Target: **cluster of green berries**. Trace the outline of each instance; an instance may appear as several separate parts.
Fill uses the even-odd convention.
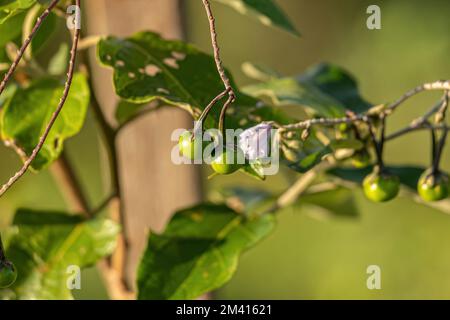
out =
[[[375,202],[385,202],[394,198],[398,195],[400,188],[400,181],[398,177],[384,170],[380,172],[380,171],[376,169],[364,179],[363,184],[364,193],[367,198]],[[418,181],[417,187],[417,191],[420,197],[425,201],[430,202],[442,200],[448,197],[450,187],[449,176],[442,172],[435,172],[431,169],[427,169],[421,176]]]
[[[243,151],[239,148],[225,148],[222,152],[213,158],[211,165],[212,169],[218,174],[225,175],[233,173],[242,168],[243,168],[244,164],[239,164],[239,159],[244,159]],[[186,131],[180,136],[178,145],[179,145],[180,154],[185,157],[191,160],[197,160],[202,159],[203,155],[203,149],[204,147],[203,142],[197,140],[190,131]]]

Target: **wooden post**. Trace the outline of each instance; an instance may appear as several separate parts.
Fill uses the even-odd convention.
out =
[[[172,131],[177,128],[190,128],[194,123],[188,114],[173,107],[166,107],[151,113],[135,121],[121,133],[118,141],[120,176],[130,247],[128,257],[127,279],[129,283],[134,284],[136,268],[140,257],[146,245],[149,228],[161,231],[171,214],[178,209],[198,202],[201,198],[201,181],[198,169],[193,166],[177,166],[171,163],[171,151],[175,143],[170,140]],[[138,31],[147,30],[156,31],[169,38],[181,38],[183,33],[180,4],[178,0],[90,0],[84,2],[83,14],[86,19],[88,35],[107,35],[126,36]],[[95,53],[92,49],[90,56],[93,68],[92,73],[96,94],[109,122],[114,123],[114,113],[117,100],[112,85],[112,72],[100,67],[95,60]]]

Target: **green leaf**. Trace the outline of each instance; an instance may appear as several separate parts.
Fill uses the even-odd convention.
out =
[[[242,70],[245,74],[248,77],[255,80],[262,81],[267,81],[273,79],[281,78],[283,76],[278,72],[268,67],[263,65],[260,65],[249,62],[246,62],[242,64]]]
[[[327,217],[349,217],[353,218],[358,216],[358,209],[353,194],[353,190],[343,187],[339,187],[328,190],[304,194],[295,203],[296,206],[309,212],[314,215],[317,214],[317,210],[309,211],[310,208],[318,209],[321,214],[320,218]]]
[[[49,62],[48,69],[48,73],[52,75],[58,76],[63,74],[66,71],[69,57],[69,47],[66,43],[62,43],[59,48],[58,50]]]
[[[116,107],[116,111],[115,116],[119,124],[122,124],[136,117],[144,111],[145,111],[145,108],[152,108],[147,104],[138,104],[130,102],[124,100],[120,100],[117,105]]]
[[[264,181],[266,177],[265,177],[264,173],[264,169],[262,165],[259,161],[253,161],[248,164],[249,165],[244,166],[244,168],[240,169],[240,170],[249,175],[257,179],[257,180],[261,180]]]
[[[99,59],[101,63],[114,69],[114,84],[117,95],[126,101],[137,104],[143,104],[154,101],[161,101],[166,104],[179,107],[189,112],[196,119],[211,100],[224,90],[223,84],[218,74],[213,57],[200,51],[194,47],[181,41],[165,40],[157,34],[149,32],[141,32],[124,39],[113,37],[108,37],[100,41],[97,50]],[[282,112],[272,107],[259,105],[259,101],[237,91],[237,100],[235,104],[229,107],[226,124],[226,128],[246,128],[252,126],[261,121],[279,119],[282,123],[286,118]],[[205,124],[205,128],[217,127],[221,107],[219,103],[211,112]],[[232,86],[236,87],[231,77]]]
[[[254,17],[260,21],[263,25],[278,27],[295,35],[300,36],[299,32],[296,29],[292,23],[283,11],[279,7],[274,0],[215,0],[221,3],[225,4],[231,7],[240,13],[248,15]]]
[[[13,41],[17,39],[21,36],[22,32],[22,25],[26,14],[23,12],[16,15],[2,24],[0,24],[0,49],[4,49],[5,45],[9,42]]]
[[[326,218],[331,217],[349,217],[353,218],[358,216],[358,209],[354,197],[353,191],[348,188],[334,185],[323,187],[319,184],[311,187],[295,201],[292,205],[295,209],[301,210],[315,217]],[[274,195],[264,190],[239,187],[230,187],[220,190],[220,196],[218,200],[224,201],[239,212],[249,215],[264,211],[272,207],[280,195]]]
[[[203,294],[218,288],[230,280],[236,269],[239,256],[243,251],[254,245],[269,234],[274,227],[275,222],[273,215],[267,215],[251,219],[237,213],[223,205],[204,204],[192,208],[177,212],[172,219],[163,234],[150,234],[148,245],[138,270],[138,299],[194,299]]]
[[[26,88],[17,89],[14,95],[6,104],[1,116],[1,122],[2,138],[10,142],[23,158],[23,151],[28,157],[37,144],[58,104],[63,92],[63,84],[55,79],[48,78],[38,80]],[[59,156],[62,150],[64,140],[77,134],[83,126],[90,97],[89,89],[86,78],[81,74],[75,74],[73,81],[65,106],[54,124],[42,149],[31,165],[35,170],[39,170],[47,166]]]
[[[318,164],[323,161],[324,157],[332,153],[333,151],[331,147],[323,144],[315,138],[311,137],[303,144],[297,155],[297,161],[288,161],[288,167],[291,169],[300,173],[304,173],[315,167]]]
[[[31,43],[31,48],[33,55],[37,55],[51,39],[53,35],[57,29],[58,18],[55,13],[50,13],[45,20],[45,21],[41,26],[39,30],[36,34]],[[39,15],[46,9],[41,8],[38,13]],[[37,14],[36,18],[37,20],[38,16]],[[33,22],[33,26],[34,24],[36,22]]]
[[[345,107],[338,101],[322,92],[313,86],[299,83],[296,79],[287,77],[288,78],[274,78],[264,82],[247,86],[242,89],[244,93],[245,93],[256,98],[265,98],[269,99],[270,103],[277,106],[301,106],[305,108],[314,115],[328,117],[340,117],[345,115]]]
[[[0,0],[0,24],[4,23],[9,19],[29,8],[36,3],[36,0]]]
[[[336,66],[327,64],[320,64],[309,69],[302,75],[295,77],[271,77],[266,81],[243,88],[243,92],[258,98],[264,97],[269,98],[272,104],[284,106],[298,105],[304,107],[310,112],[312,116],[329,117],[341,117],[345,116],[347,110],[359,113],[366,111],[372,106],[362,98],[359,93],[357,84],[353,77],[346,71]]]
[[[111,220],[105,219],[95,219],[83,222],[82,218],[78,216],[71,216],[56,212],[43,212],[25,209],[17,211],[14,221],[14,225],[17,231],[8,241],[9,245],[7,249],[9,259],[13,261],[18,270],[18,278],[15,284],[7,290],[0,290],[0,297],[13,294],[15,299],[73,299],[72,295],[67,286],[68,278],[71,274],[67,271],[69,266],[77,266],[82,268],[94,265],[98,260],[111,254],[115,248],[117,235],[119,231],[119,226]]]
[[[313,86],[325,94],[340,102],[345,108],[356,113],[361,113],[366,111],[372,106],[360,96],[357,82],[351,74],[339,67],[334,65],[322,63],[308,69],[304,74],[299,76],[297,80],[301,84]]]

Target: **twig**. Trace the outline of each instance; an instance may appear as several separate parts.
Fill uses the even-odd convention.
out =
[[[81,185],[68,159],[65,151],[63,150],[61,155],[54,163],[51,167],[51,172],[63,191],[63,195],[66,197],[66,201],[70,204],[71,208],[74,212],[80,213],[84,215],[88,218],[93,217],[90,213],[88,202],[86,198],[83,193]]]
[[[219,121],[219,130],[225,138],[225,128],[224,124],[226,115],[226,111],[229,106],[235,101],[236,95],[231,85],[230,80],[226,74],[220,55],[220,48],[217,39],[217,35],[214,15],[213,14],[209,0],[202,0],[204,6],[208,17],[210,30],[211,40],[214,53],[214,58],[218,72],[220,76],[225,87],[225,91],[230,96],[224,104],[221,111]],[[222,95],[220,93],[218,97]]]
[[[439,172],[439,167],[442,154],[446,141],[448,133],[448,129],[445,129],[442,134],[438,143],[437,144],[436,149],[436,153],[435,158],[433,164],[433,168],[435,172]],[[446,95],[441,107],[439,111],[441,114],[442,120],[446,119],[445,118],[446,111],[448,107],[449,101],[449,96],[447,91]]]
[[[426,83],[419,86],[407,92],[397,100],[391,104],[386,108],[385,113],[388,114],[392,113],[396,108],[408,99],[413,96],[419,93],[424,91],[435,90],[450,90],[450,80],[441,80],[430,83]]]
[[[43,146],[49,134],[52,127],[60,113],[67,99],[72,83],[75,66],[78,42],[80,35],[80,30],[75,28],[73,39],[70,59],[66,82],[64,88],[63,94],[57,107],[51,117],[49,122],[46,127],[44,132],[35,148],[33,150],[30,156],[24,163],[21,169],[9,179],[7,183],[4,184],[0,190],[0,197],[18,180],[22,177],[31,165],[34,160]],[[30,42],[32,37],[40,25],[43,19],[39,18],[27,41]],[[44,11],[50,13],[49,8],[56,5],[59,0],[54,0],[51,5]],[[15,61],[10,69],[11,75],[15,68],[13,68],[14,64],[18,62],[20,59]],[[7,74],[4,80],[5,85],[10,76]],[[76,0],[76,5],[80,6],[80,0]],[[23,52],[18,54],[21,58]],[[0,84],[0,93],[2,92],[2,88]],[[23,50],[27,49],[23,45]]]
[[[329,169],[335,165],[330,162],[323,162],[304,174],[295,182],[279,196],[274,205],[265,212],[265,214],[274,213],[279,210],[291,205],[304,193],[315,179],[319,173]]]
[[[442,100],[437,103],[424,114],[424,115],[413,120],[407,127],[400,129],[386,137],[386,141],[391,140],[398,137],[415,130],[429,128],[430,124],[428,123],[428,119],[434,114],[438,112],[440,110],[443,103]],[[442,98],[445,99],[445,96]]]
[[[110,205],[110,203],[118,196],[114,193],[113,193],[108,196],[96,207],[90,211],[90,215],[93,217],[94,217],[99,213]]]
[[[331,118],[317,118],[305,120],[297,123],[284,125],[280,127],[285,130],[290,130],[305,129],[310,127],[314,125],[333,126],[344,123],[348,124],[352,124],[356,122],[365,122],[369,121],[369,116],[365,114],[359,114],[351,117]]]
[[[218,129],[222,134],[225,140],[226,135],[225,134],[225,121],[227,108],[232,104],[235,99],[235,97],[231,95],[230,95],[227,100],[224,104],[221,110],[221,112],[219,118],[219,127]]]
[[[234,96],[234,92],[229,79],[224,69],[220,55],[220,48],[217,41],[217,35],[215,23],[215,19],[213,14],[209,0],[202,0],[209,20],[209,24],[212,44],[214,52],[214,57],[217,69],[224,85],[226,90],[228,90],[230,94]]]
[[[92,79],[89,79],[92,100],[91,105],[101,129],[105,142],[109,160],[110,174],[114,197],[109,200],[112,218],[118,222],[123,228],[118,240],[118,245],[110,260],[109,267],[114,270],[121,282],[121,287],[122,287],[129,291],[131,287],[128,283],[126,277],[127,253],[129,245],[125,212],[122,199],[122,194],[119,173],[118,155],[116,145],[117,132],[110,126],[105,118],[99,103],[96,97],[94,89],[92,85]]]
[[[0,263],[2,263],[6,260],[6,256],[4,250],[3,241],[2,243],[1,233],[0,236]]]
[[[39,16],[36,22],[29,35],[22,45],[22,46],[17,53],[17,55],[11,65],[0,84],[0,95],[2,94],[8,82],[12,76],[33,38],[36,34],[43,22],[47,17],[55,6],[58,4],[59,0],[53,0],[49,5],[45,11]]]

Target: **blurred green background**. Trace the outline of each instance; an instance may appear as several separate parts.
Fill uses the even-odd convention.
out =
[[[389,299],[423,298],[450,299],[450,216],[415,203],[405,198],[399,198],[387,204],[372,204],[365,200],[358,189],[356,197],[361,212],[358,219],[318,219],[314,212],[290,209],[280,212],[278,227],[270,237],[242,257],[236,274],[230,283],[216,293],[214,297],[222,299]],[[242,62],[249,61],[269,66],[287,75],[301,73],[310,65],[324,61],[343,66],[357,77],[363,94],[370,102],[379,103],[394,100],[407,90],[423,82],[450,78],[449,0],[422,1],[418,0],[374,1],[348,0],[343,1],[327,0],[310,1],[302,0],[278,0],[303,35],[300,39],[283,32],[266,27],[221,5],[215,5],[219,35],[225,63],[233,72],[238,83],[244,85],[250,82],[241,71]],[[17,206],[56,209],[64,209],[64,200],[47,172],[36,175],[29,174],[5,197],[0,199],[0,225],[5,226]],[[67,152],[72,159],[94,204],[102,197],[98,144],[95,140],[95,125],[91,116],[81,134],[67,143]],[[395,164],[427,165],[429,160],[429,136],[425,133],[416,133],[390,143],[386,150],[387,162]],[[211,52],[206,18],[199,0],[185,0],[186,31],[187,39],[206,51]],[[405,104],[389,123],[391,130],[407,123],[430,107],[440,96],[436,93],[424,93]],[[282,175],[258,183],[240,174],[235,176],[209,180],[205,187],[210,196],[215,188],[236,184],[279,190],[285,188],[289,180]],[[94,269],[85,272],[81,292],[75,292],[76,297],[88,299],[107,297]],[[20,165],[16,155],[2,146],[0,150],[0,180],[4,180]],[[382,29],[371,31],[366,28],[366,7],[377,3],[382,9]],[[368,290],[366,286],[366,267],[373,264],[380,265],[382,274],[382,290]],[[442,163],[444,168],[450,172],[450,152],[447,148]]]

